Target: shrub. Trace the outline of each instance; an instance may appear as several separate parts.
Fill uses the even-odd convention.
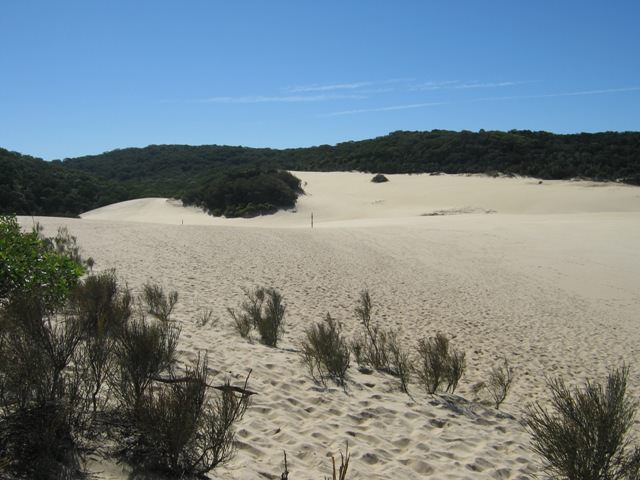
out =
[[[175,353],[180,332],[179,328],[173,325],[164,323],[151,323],[141,314],[140,317],[131,320],[125,324],[117,340],[116,349],[119,371],[113,385],[125,409],[131,416],[136,417],[140,410],[143,399],[154,379],[164,372],[171,370],[175,361]]]
[[[400,390],[408,394],[408,385],[410,378],[411,363],[408,354],[402,347],[396,332],[380,328],[379,323],[372,321],[373,305],[368,289],[360,292],[359,303],[355,310],[356,316],[363,328],[362,332],[351,344],[351,349],[358,364],[371,367],[375,369],[398,377],[400,381]]]
[[[514,379],[514,375],[513,368],[509,366],[507,358],[503,356],[502,362],[499,366],[492,368],[489,377],[489,379],[485,386],[487,389],[492,399],[496,409],[499,409],[501,405],[506,398],[508,394]]]
[[[551,413],[537,403],[528,408],[524,422],[532,434],[532,449],[545,459],[544,469],[555,478],[571,480],[610,480],[630,478],[637,478],[639,453],[637,447],[633,452],[628,452],[629,444],[627,435],[633,423],[638,404],[625,397],[629,368],[625,366],[609,373],[605,387],[587,380],[583,388],[570,388],[560,379],[551,380],[547,383],[551,391]]]
[[[398,338],[397,334],[394,332],[388,335],[388,344],[390,368],[393,375],[397,376],[400,382],[400,390],[404,393],[409,393],[408,386],[411,376],[411,371],[412,365],[407,351],[402,347]]]
[[[346,373],[350,363],[350,352],[346,341],[341,332],[341,325],[328,314],[323,321],[312,326],[305,331],[305,338],[301,346],[301,354],[304,362],[308,367],[313,380],[320,381],[324,386],[326,377],[333,379],[338,385],[344,386]]]
[[[367,365],[377,370],[390,372],[390,365],[387,338],[389,333],[379,328],[378,323],[372,321],[373,304],[368,290],[363,290],[360,294],[359,303],[355,310],[356,316],[363,328],[363,332],[359,337],[355,339],[352,345],[352,349],[358,363],[362,365]]]
[[[284,332],[284,317],[286,310],[286,306],[283,302],[283,297],[276,289],[261,287],[257,287],[253,290],[245,290],[245,299],[242,303],[239,311],[229,308],[228,311],[235,323],[236,330],[244,337],[248,337],[252,328],[257,329],[263,344],[273,347],[276,347],[279,340]]]
[[[418,355],[419,359],[416,369],[416,373],[420,382],[429,394],[434,394],[440,387],[443,382],[447,382],[446,392],[454,393],[458,383],[464,373],[466,366],[465,353],[457,350],[450,349],[449,340],[445,335],[439,333],[434,337],[419,340]]]
[[[137,424],[140,440],[136,448],[135,456],[148,467],[163,470],[175,476],[194,475],[202,475],[230,459],[233,454],[234,435],[233,426],[245,413],[249,399],[246,388],[240,389],[243,393],[239,395],[227,383],[222,389],[222,393],[212,402],[205,393],[208,387],[207,356],[203,359],[199,358],[192,367],[186,369],[184,377],[178,378],[173,375],[146,397]]]
[[[42,239],[37,231],[28,232],[22,232],[15,216],[0,216],[0,304],[8,302],[13,294],[17,292],[36,292],[37,296],[42,298],[45,304],[50,307],[59,306],[64,302],[84,271],[82,265],[63,253],[56,252],[49,241]]]
[[[31,478],[48,478],[52,475],[61,474],[77,467],[76,443],[78,431],[82,429],[87,408],[86,395],[79,370],[73,367],[74,358],[81,338],[81,327],[73,316],[59,315],[36,294],[14,294],[11,301],[0,313],[2,317],[0,379],[0,450],[8,463],[8,469],[20,476]]]
[[[167,295],[162,287],[157,284],[147,283],[143,285],[142,299],[146,306],[147,312],[161,321],[166,323],[170,321],[171,314],[178,300],[178,292],[172,291]]]

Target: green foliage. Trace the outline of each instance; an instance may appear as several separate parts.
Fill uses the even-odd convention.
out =
[[[605,386],[588,381],[582,389],[568,387],[561,378],[547,382],[551,392],[551,413],[537,403],[528,409],[525,422],[532,435],[532,449],[545,459],[545,470],[555,478],[570,480],[602,480],[637,479],[640,454],[637,448],[631,451],[627,435],[633,424],[638,404],[626,396],[627,381],[629,369],[624,366],[609,373]]]
[[[341,325],[327,314],[323,322],[318,323],[305,330],[305,340],[302,341],[301,350],[302,359],[309,369],[311,375],[314,380],[318,380],[325,386],[325,378],[331,378],[339,385],[344,386],[347,370],[350,364],[350,352],[346,340],[341,333]]]
[[[295,204],[298,196],[302,191],[300,187],[300,180],[288,172],[282,171],[264,171],[257,169],[235,170],[235,169],[214,177],[206,182],[203,188],[188,192],[183,197],[183,201],[187,204],[193,204],[203,207],[215,216],[236,217],[248,217],[265,214],[273,213],[280,208],[292,208]]]
[[[54,242],[40,238],[38,231],[28,232],[22,232],[15,216],[0,216],[0,303],[7,300],[13,295],[19,292],[33,292],[38,291],[47,305],[58,304],[68,297],[72,289],[77,283],[78,279],[85,271],[75,258],[70,258],[66,250],[56,251]]]

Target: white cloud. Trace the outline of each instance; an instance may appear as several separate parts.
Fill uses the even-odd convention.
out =
[[[606,89],[590,90],[544,94],[494,97],[478,98],[473,101],[490,101],[511,100],[528,99],[547,98],[562,97],[575,96],[594,95],[625,92],[640,91],[640,86],[634,86],[628,87]]]
[[[350,90],[357,89],[368,86],[372,85],[372,82],[355,82],[353,83],[349,83],[333,84],[323,85],[317,84],[297,86],[291,87],[286,90],[293,93],[302,92],[319,92],[323,91],[346,90]]]
[[[364,113],[375,112],[383,112],[430,107],[442,105],[446,105],[446,102],[431,102],[429,103],[422,103],[406,104],[383,107],[374,108],[358,109],[334,112],[328,114],[320,115],[323,117],[330,117],[348,115]]]
[[[228,96],[212,97],[203,99],[195,100],[196,103],[215,103],[238,104],[273,103],[289,103],[312,102],[317,102],[347,99],[366,99],[367,97],[363,95],[288,95],[284,96]]]

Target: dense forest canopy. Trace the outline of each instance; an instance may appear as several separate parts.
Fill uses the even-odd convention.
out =
[[[276,205],[271,202],[236,198],[235,203],[227,204],[217,200],[208,207],[205,198],[213,199],[212,189],[231,171],[260,172],[273,172],[278,170],[345,171],[355,170],[379,173],[419,173],[436,171],[447,173],[490,173],[498,172],[550,179],[565,179],[577,177],[625,182],[640,185],[640,132],[610,132],[561,135],[545,132],[521,131],[499,131],[459,132],[434,130],[429,132],[396,132],[378,138],[305,148],[277,149],[208,145],[204,146],[160,145],[116,150],[97,155],[48,162],[0,149],[0,212],[24,214],[75,215],[89,209],[130,198],[161,196],[180,198],[202,205],[212,211],[239,212],[251,203]],[[273,186],[273,179],[268,175],[260,178]],[[267,197],[281,190],[276,188]]]

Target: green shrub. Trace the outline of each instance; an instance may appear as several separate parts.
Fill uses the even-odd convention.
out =
[[[587,380],[583,388],[569,388],[561,378],[547,382],[551,393],[551,412],[536,403],[528,408],[524,422],[531,433],[533,450],[545,459],[544,470],[555,478],[571,480],[600,480],[637,479],[640,455],[637,448],[630,451],[628,433],[633,424],[638,404],[625,396],[629,369],[624,366],[609,373],[605,386]]]
[[[346,340],[342,335],[340,325],[328,313],[323,321],[316,324],[305,330],[305,338],[301,346],[301,354],[304,362],[309,369],[312,378],[326,386],[325,378],[332,378],[339,386],[344,386],[346,375],[350,362],[350,352]]]

